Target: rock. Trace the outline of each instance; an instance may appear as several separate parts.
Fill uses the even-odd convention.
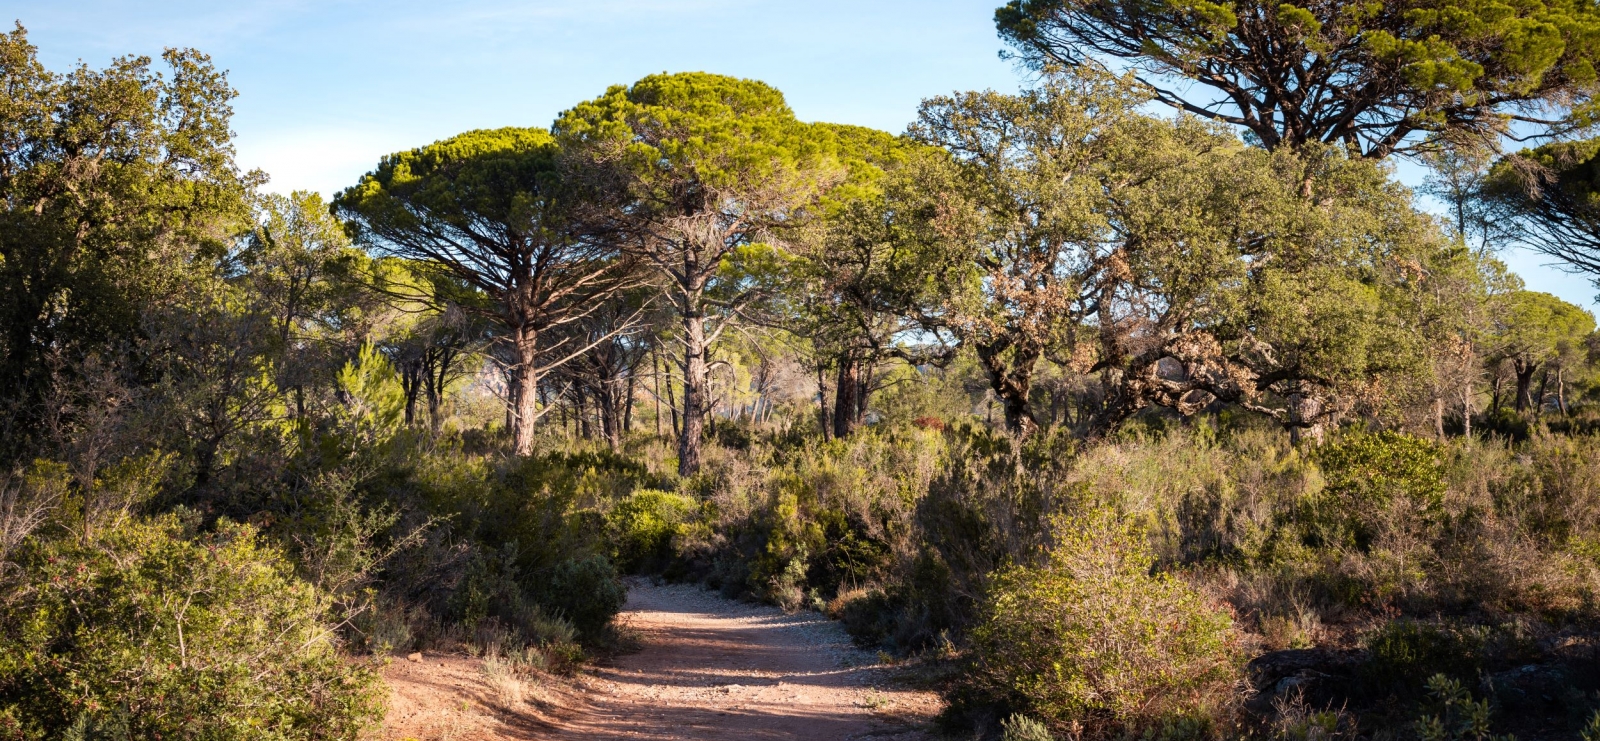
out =
[[[413,652],[407,656],[407,660],[420,663],[423,659],[422,653],[418,652]]]
[[[1302,688],[1310,681],[1310,677],[1294,676],[1281,678],[1274,687],[1274,693],[1278,695],[1286,695],[1298,688]]]
[[[1269,712],[1274,699],[1290,695],[1303,695],[1307,700],[1319,703],[1329,701],[1340,692],[1346,690],[1353,674],[1363,656],[1360,651],[1317,648],[1273,651],[1259,656],[1248,663],[1248,674],[1255,692],[1249,703],[1255,712]]]

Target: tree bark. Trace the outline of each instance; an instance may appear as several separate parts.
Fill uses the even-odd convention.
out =
[[[414,360],[407,360],[399,364],[400,379],[405,400],[403,415],[403,425],[411,428],[415,423],[416,416],[415,412],[418,396],[423,384],[423,377],[426,372],[421,362]]]
[[[817,377],[818,389],[816,397],[818,401],[819,427],[825,441],[831,439],[832,429],[832,418],[829,413],[827,398],[827,390],[824,369],[819,363],[817,370]]]
[[[1516,386],[1515,409],[1518,413],[1525,411],[1531,401],[1531,380],[1540,363],[1520,360],[1513,360],[1513,369],[1516,375]]]
[[[1564,389],[1564,367],[1558,366],[1556,371],[1557,377],[1557,400],[1558,408],[1564,417],[1569,415],[1569,411],[1565,400]]]
[[[683,322],[685,333],[682,367],[683,375],[682,428],[678,443],[679,462],[678,471],[681,476],[692,476],[700,470],[702,459],[702,437],[705,423],[706,387],[708,379],[708,344],[705,331],[705,318],[696,308],[684,313]]]
[[[1038,353],[1018,350],[1014,355],[1008,368],[1002,356],[1005,347],[981,346],[977,348],[978,357],[986,372],[992,389],[1002,405],[1007,430],[1011,433],[1026,437],[1038,430],[1037,420],[1032,416],[1028,398],[1031,386],[1031,377],[1038,359]]]
[[[1291,444],[1297,445],[1308,438],[1312,445],[1320,445],[1324,438],[1324,425],[1320,419],[1323,409],[1323,402],[1314,396],[1298,393],[1289,395],[1287,407]]]
[[[1537,395],[1535,399],[1534,410],[1537,416],[1542,417],[1546,404],[1548,384],[1550,376],[1550,368],[1547,366],[1542,376]]]
[[[631,432],[633,412],[636,395],[637,363],[634,369],[629,372],[627,383],[627,389],[624,401],[625,406],[624,408],[622,430],[624,433]]]
[[[511,419],[514,453],[520,456],[531,455],[534,449],[534,423],[537,417],[538,403],[537,333],[529,327],[520,327],[515,330],[514,339],[517,363],[513,370],[512,378],[513,386],[512,391]]]
[[[833,436],[841,439],[850,436],[859,425],[861,420],[862,370],[860,362],[853,352],[845,351],[838,359],[838,374],[836,383],[833,422]]]

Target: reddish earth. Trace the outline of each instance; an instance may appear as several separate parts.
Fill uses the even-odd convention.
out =
[[[812,613],[794,615],[726,600],[692,586],[657,586],[635,580],[621,622],[642,646],[638,651],[598,664],[572,683],[546,679],[522,683],[520,700],[484,675],[482,661],[464,656],[426,655],[420,663],[397,659],[385,673],[394,692],[380,738],[425,741],[484,741],[492,739],[548,739],[566,741],[609,739],[740,739],[895,739],[909,741],[926,738],[918,729],[940,708],[936,694],[893,686],[891,669],[850,646],[837,625]]]

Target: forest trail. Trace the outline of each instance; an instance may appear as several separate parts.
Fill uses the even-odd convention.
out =
[[[493,739],[547,739],[558,741],[721,739],[745,741],[780,739],[919,741],[927,737],[919,729],[940,707],[937,694],[892,686],[892,669],[852,646],[838,625],[814,613],[787,615],[774,608],[733,602],[691,585],[653,585],[643,580],[630,580],[629,598],[619,621],[638,641],[641,649],[592,666],[579,680],[582,690],[531,686],[517,712],[506,712],[482,677],[471,675],[475,660],[464,657],[430,657],[419,663],[397,661],[387,676],[394,691],[383,739],[482,741]]]

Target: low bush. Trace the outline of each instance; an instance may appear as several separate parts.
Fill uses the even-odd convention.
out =
[[[1230,616],[1176,577],[1150,573],[1154,562],[1144,533],[1107,509],[1098,508],[1078,517],[1057,519],[1052,532],[1054,543],[1042,565],[1005,568],[994,577],[972,637],[976,658],[975,683],[997,701],[1063,728],[1072,723],[1087,738],[1106,738],[1167,728],[1218,729],[1214,722],[1229,712],[1242,667],[1241,650]]]
[[[606,516],[615,562],[621,570],[630,572],[651,567],[661,568],[672,556],[672,538],[683,530],[696,513],[698,506],[692,498],[680,494],[653,489],[639,489],[618,501]]]
[[[626,589],[619,578],[616,570],[605,556],[594,555],[585,558],[565,560],[535,578],[533,595],[538,604],[548,611],[565,619],[575,628],[580,636],[591,639],[597,638],[619,612],[626,600]]]
[[[1485,659],[1484,652],[1489,636],[1487,629],[1477,626],[1454,626],[1404,619],[1389,622],[1369,636],[1366,642],[1368,658],[1362,669],[1364,684],[1378,693],[1417,693],[1428,678],[1435,675],[1456,679],[1474,679],[1483,667]]]
[[[364,724],[381,716],[382,686],[372,668],[341,657],[334,628],[327,623],[328,596],[293,575],[292,567],[277,551],[259,546],[253,528],[223,521],[214,533],[193,536],[175,515],[152,520],[128,520],[87,540],[76,537],[31,540],[18,557],[17,576],[0,599],[0,739],[58,739],[71,732],[89,738],[110,731],[129,738],[281,739],[353,739]]]
[[[1441,674],[1435,674],[1427,680],[1426,687],[1435,713],[1425,715],[1416,722],[1416,734],[1420,741],[1515,741],[1514,737],[1491,734],[1492,710],[1489,700],[1474,700],[1471,693],[1458,681]]]

